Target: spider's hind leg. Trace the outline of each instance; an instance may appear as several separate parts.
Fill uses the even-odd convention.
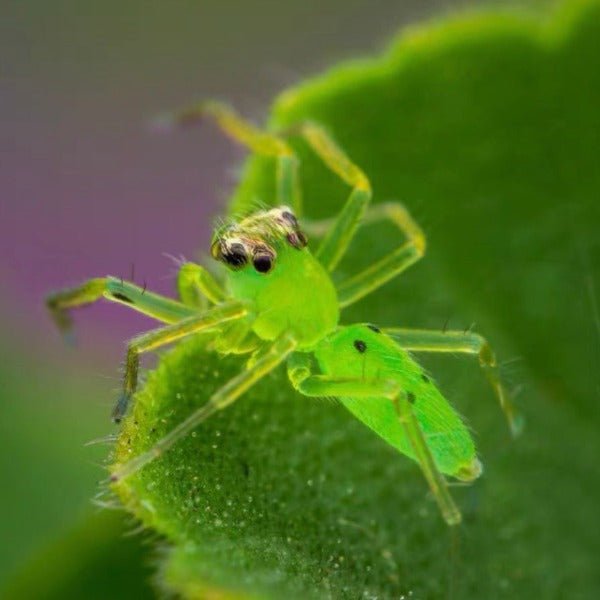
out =
[[[470,331],[442,331],[400,328],[386,328],[382,331],[394,338],[399,345],[406,350],[418,352],[453,353],[464,353],[477,355],[480,365],[496,395],[500,406],[508,422],[511,432],[515,436],[519,434],[523,427],[523,418],[513,405],[500,377],[497,360],[494,352],[485,338],[478,334]]]
[[[419,423],[413,411],[408,398],[395,380],[336,377],[328,375],[316,375],[311,372],[310,358],[303,354],[292,354],[288,362],[288,375],[295,389],[304,395],[311,397],[345,397],[368,400],[377,397],[383,397],[394,403],[399,420],[413,449],[414,455],[448,525],[458,525],[461,521],[461,514],[450,493],[445,478],[438,468]]]

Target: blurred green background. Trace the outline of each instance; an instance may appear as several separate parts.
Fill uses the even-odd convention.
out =
[[[171,265],[162,252],[192,256],[207,246],[212,217],[220,211],[237,177],[231,171],[243,155],[210,128],[197,135],[152,136],[144,125],[147,118],[197,97],[222,97],[259,121],[264,117],[270,100],[277,92],[344,58],[377,53],[402,25],[480,3],[468,2],[310,2],[296,3],[189,2],[172,5],[157,2],[99,3],[5,3],[0,10],[2,64],[0,117],[7,142],[2,145],[0,215],[0,275],[2,283],[0,327],[0,465],[4,478],[0,499],[0,586],[18,570],[22,581],[53,564],[49,557],[61,552],[78,554],[90,527],[98,549],[88,562],[103,565],[112,592],[99,592],[98,597],[130,597],[133,592],[120,582],[118,565],[133,565],[144,581],[139,565],[152,565],[156,553],[138,545],[139,536],[111,545],[120,535],[102,537],[101,532],[135,530],[134,521],[99,514],[91,525],[78,525],[95,510],[90,501],[97,491],[107,446],[83,446],[89,441],[115,432],[107,417],[119,379],[117,366],[122,357],[123,339],[150,325],[144,318],[102,305],[78,315],[79,346],[76,351],[64,348],[42,311],[41,300],[46,290],[90,276],[108,273],[128,276],[134,264],[136,279],[159,291],[171,290]],[[598,398],[597,338],[593,335],[583,343],[590,349],[586,385],[574,402],[589,409],[580,397],[588,392]],[[588,265],[585,251],[580,265],[585,285],[574,290],[569,280],[563,290],[595,303],[594,265]],[[544,10],[547,2],[520,4],[520,10]],[[590,332],[595,332],[597,315],[589,311]],[[65,580],[72,581],[76,566],[71,571],[63,565]],[[89,581],[70,590],[97,588]],[[70,538],[53,547],[68,531]],[[143,585],[135,592],[151,594]]]

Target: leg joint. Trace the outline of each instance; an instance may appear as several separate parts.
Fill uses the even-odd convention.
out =
[[[478,349],[478,355],[479,361],[481,366],[485,368],[495,368],[497,365],[496,357],[494,352],[489,344],[486,339],[478,334],[472,334]]]

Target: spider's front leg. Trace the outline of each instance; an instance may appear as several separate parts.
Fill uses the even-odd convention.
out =
[[[302,211],[300,187],[298,177],[298,170],[299,162],[292,148],[282,139],[273,133],[259,129],[253,124],[240,117],[234,110],[224,104],[214,101],[204,101],[179,111],[162,120],[167,125],[171,124],[182,126],[193,124],[205,118],[210,118],[231,138],[258,154],[275,158],[277,162],[276,173],[276,199],[278,204],[290,206],[299,217]]]
[[[390,379],[370,379],[334,377],[327,375],[314,375],[311,371],[310,358],[305,354],[295,353],[288,359],[288,375],[295,389],[305,396],[314,397],[345,397],[360,399],[386,398],[393,402],[402,425],[423,473],[446,521],[450,525],[458,525],[461,521],[461,514],[450,493],[445,478],[439,470],[406,394],[397,381]]]
[[[69,337],[71,333],[72,323],[71,310],[92,304],[101,299],[112,301],[144,314],[164,323],[174,323],[193,315],[197,312],[181,303],[149,291],[144,288],[118,278],[108,277],[91,279],[78,286],[64,289],[49,295],[46,299],[46,305],[52,318],[63,335]]]
[[[136,337],[129,342],[126,355],[124,380],[122,393],[115,406],[112,414],[114,422],[119,422],[125,414],[130,400],[137,388],[139,361],[140,354],[156,349],[193,334],[215,329],[225,323],[245,317],[248,313],[247,304],[235,301],[219,305],[201,314],[197,314],[175,323],[146,333]]]

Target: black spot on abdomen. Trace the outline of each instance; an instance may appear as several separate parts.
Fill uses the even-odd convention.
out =
[[[355,349],[360,353],[364,353],[366,351],[367,347],[366,343],[364,341],[360,340],[355,340],[353,346],[354,344]]]
[[[416,397],[414,393],[412,392],[407,392],[407,399],[409,403],[414,404],[416,400]]]

